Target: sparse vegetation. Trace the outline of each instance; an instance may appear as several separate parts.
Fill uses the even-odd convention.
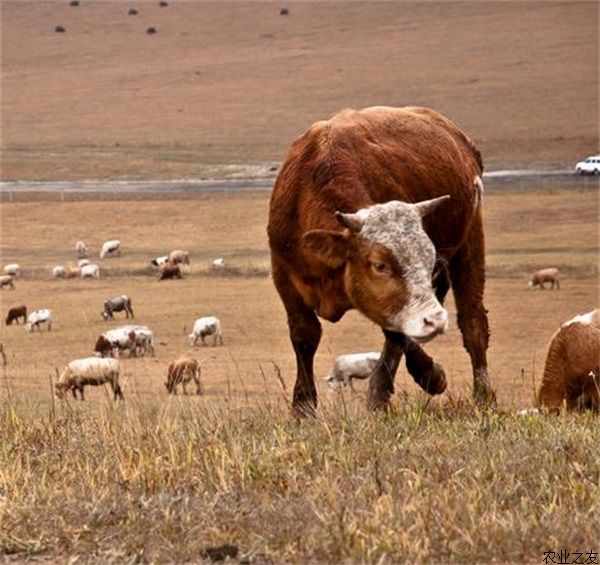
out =
[[[252,562],[379,562],[383,561],[540,562],[547,550],[598,550],[597,526],[600,521],[600,445],[597,440],[597,420],[588,416],[550,418],[479,412],[471,405],[448,404],[444,410],[430,410],[417,398],[390,414],[366,414],[362,406],[348,399],[326,405],[316,421],[297,422],[290,419],[282,401],[262,402],[254,408],[201,408],[190,397],[154,403],[130,396],[121,406],[105,401],[92,413],[81,404],[57,405],[33,418],[25,415],[18,402],[6,402],[0,409],[0,467],[2,471],[0,553],[77,559],[95,562],[168,561],[181,562],[199,560],[204,549],[228,543],[239,548],[240,557]]]

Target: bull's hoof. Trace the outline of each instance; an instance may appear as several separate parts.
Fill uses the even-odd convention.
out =
[[[447,381],[445,372],[442,366],[434,362],[429,369],[423,370],[413,376],[416,383],[426,392],[431,395],[437,395],[443,393],[447,387]]]
[[[495,408],[497,405],[497,401],[495,391],[488,385],[481,383],[476,383],[474,387],[473,394],[474,400],[477,405],[483,408]]]
[[[294,399],[291,412],[293,418],[297,419],[316,418],[316,410],[317,404],[316,400],[309,399],[301,400]]]
[[[373,412],[382,411],[387,412],[390,408],[390,404],[389,399],[377,398],[369,397],[367,401],[367,409]]]

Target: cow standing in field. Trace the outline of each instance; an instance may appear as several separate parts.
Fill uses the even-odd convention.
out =
[[[21,305],[19,306],[13,307],[8,310],[5,322],[6,322],[6,325],[11,325],[15,320],[18,325],[21,318],[24,324],[27,320],[27,309],[26,305]]]
[[[223,345],[223,340],[221,330],[221,326],[219,318],[212,316],[198,318],[195,322],[191,334],[188,335],[188,340],[191,346],[195,346],[199,337],[201,340],[203,345],[206,345],[206,337],[212,337],[213,341],[212,345],[215,346],[218,344]]]
[[[75,245],[75,250],[78,257],[81,258],[86,257],[88,252],[86,244],[82,241],[77,241]]]
[[[36,327],[41,331],[41,325],[46,323],[47,330],[51,332],[52,322],[52,310],[45,308],[37,309],[31,312],[27,318],[27,322],[25,328],[28,332],[32,332]]]
[[[548,283],[550,284],[550,288],[560,290],[559,275],[559,270],[556,268],[545,268],[537,271],[533,273],[532,277],[529,283],[529,288],[534,288],[538,285],[542,290],[546,289],[545,284]]]
[[[159,267],[158,278],[159,281],[169,279],[182,279],[182,275],[181,270],[178,264],[170,263],[172,262],[168,261]]]
[[[450,121],[431,109],[374,107],[358,111],[346,110],[326,121],[315,123],[293,143],[279,173],[272,193],[268,228],[273,280],[287,313],[290,336],[297,360],[297,375],[292,404],[297,415],[314,415],[318,397],[314,382],[313,359],[321,337],[321,325],[317,316],[336,323],[348,310],[355,308],[381,327],[385,338],[382,355],[369,383],[368,404],[371,409],[386,408],[394,391],[394,377],[403,353],[408,371],[426,392],[437,395],[446,389],[445,371],[420,346],[447,329],[447,312],[441,305],[451,285],[458,313],[458,324],[473,365],[473,394],[479,402],[493,402],[495,398],[488,376],[486,353],[489,335],[487,315],[483,303],[485,272],[481,205],[483,188],[481,156],[471,140]]]
[[[196,394],[203,394],[203,388],[200,380],[201,370],[201,365],[203,360],[199,362],[195,359],[187,356],[183,356],[170,364],[168,368],[167,379],[165,386],[169,394],[177,394],[177,388],[180,383],[184,394],[187,395],[186,385],[193,380],[196,385]],[[214,357],[212,355],[208,357]]]
[[[131,316],[132,320],[134,317],[131,300],[127,295],[121,295],[121,296],[110,298],[105,301],[103,306],[103,310],[101,314],[104,320],[114,319],[114,312],[124,311],[127,319]]]
[[[113,391],[115,400],[119,398],[123,399],[123,395],[119,383],[119,363],[114,359],[107,359],[95,357],[87,357],[89,358],[76,359],[67,364],[59,378],[55,386],[56,394],[59,399],[64,398],[66,393],[71,390],[74,398],[77,399],[76,391],[79,391],[81,400],[84,401],[84,389],[85,385],[92,385],[96,386],[109,383]]]
[[[174,250],[169,253],[168,257],[168,261],[174,264],[185,264],[189,266],[190,264],[189,252],[182,250]]]

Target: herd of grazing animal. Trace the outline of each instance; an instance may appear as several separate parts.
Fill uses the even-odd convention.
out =
[[[271,196],[267,231],[271,255],[272,279],[286,311],[291,342],[297,365],[292,404],[296,416],[313,416],[317,406],[313,361],[322,335],[320,318],[335,323],[354,308],[380,327],[383,335],[382,352],[339,356],[327,382],[351,384],[353,378],[369,378],[367,402],[370,409],[386,409],[393,394],[395,375],[403,356],[410,375],[424,391],[434,396],[447,390],[446,371],[421,347],[448,328],[448,314],[443,302],[452,288],[463,343],[471,360],[474,399],[483,405],[495,404],[495,393],[488,374],[487,354],[489,335],[487,312],[483,304],[485,277],[484,238],[482,217],[483,183],[483,161],[473,141],[452,122],[432,109],[418,107],[395,108],[378,106],[361,110],[344,110],[328,120],[317,122],[293,142],[278,175]],[[597,309],[563,324],[551,340],[537,403],[549,411],[582,406],[599,410],[600,328]],[[102,333],[95,345],[97,357],[75,360],[65,368],[57,384],[57,391],[83,394],[83,385],[109,382],[116,397],[123,396],[118,383],[118,362],[105,358],[127,352],[131,357],[154,353],[153,334],[146,326],[125,326]],[[193,380],[200,392],[199,363],[192,358],[182,358],[169,365],[166,388],[171,393]],[[158,270],[158,280],[182,277],[180,265],[190,265],[187,251],[177,250],[150,261]],[[219,319],[207,317],[197,319],[188,340],[193,344],[212,336],[214,346],[222,341]],[[558,268],[536,270],[528,285],[560,289]],[[122,296],[106,301],[102,317],[113,319],[113,312],[124,310],[127,318],[134,315],[128,296]],[[51,311],[38,309],[26,318],[29,329],[44,322],[51,327]],[[101,247],[100,258],[121,255],[121,241],[109,240]],[[80,265],[81,276],[99,277],[98,265]],[[0,287],[11,286],[19,267],[0,278]],[[81,259],[88,253],[84,242],[77,242],[76,251]],[[225,268],[221,258],[212,264],[215,269]]]
[[[84,399],[84,386],[89,385],[109,384],[113,391],[115,400],[124,397],[118,380],[120,368],[118,358],[124,355],[131,358],[155,354],[154,333],[145,325],[126,325],[105,331],[97,339],[94,346],[94,356],[74,360],[68,363],[55,383],[55,391],[58,398],[64,398],[70,390],[75,398]],[[204,393],[200,378],[202,361],[184,355],[169,365],[165,384],[168,394],[176,394],[179,385],[187,395],[187,385],[194,380],[197,395]],[[46,326],[47,332],[52,330],[52,310],[45,308],[37,309],[29,313],[25,304],[10,308],[7,312],[5,321],[8,326],[22,322],[29,333]],[[88,248],[83,241],[77,241],[75,247],[78,263],[77,267],[54,266],[52,270],[52,278],[99,278],[99,266],[88,259]],[[189,251],[175,250],[150,262],[159,268],[159,278],[182,278],[180,265],[190,265]],[[195,345],[199,337],[206,346],[205,337],[213,337],[213,346],[223,344],[220,320],[213,316],[196,319],[194,326],[197,335],[191,344]],[[125,294],[104,300],[101,316],[106,321],[115,320],[115,313],[124,312],[126,320],[135,318],[131,298]],[[21,267],[15,263],[5,266],[0,277],[0,287],[14,288],[14,278],[20,275]],[[103,244],[99,255],[101,259],[121,256],[121,241],[109,240]],[[3,348],[2,359],[7,360]],[[215,357],[211,355],[204,359]]]

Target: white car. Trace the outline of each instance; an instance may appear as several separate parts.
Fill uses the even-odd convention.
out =
[[[591,156],[585,159],[586,161],[578,162],[575,167],[575,172],[582,175],[586,174],[595,175],[600,174],[600,154],[595,156]]]

